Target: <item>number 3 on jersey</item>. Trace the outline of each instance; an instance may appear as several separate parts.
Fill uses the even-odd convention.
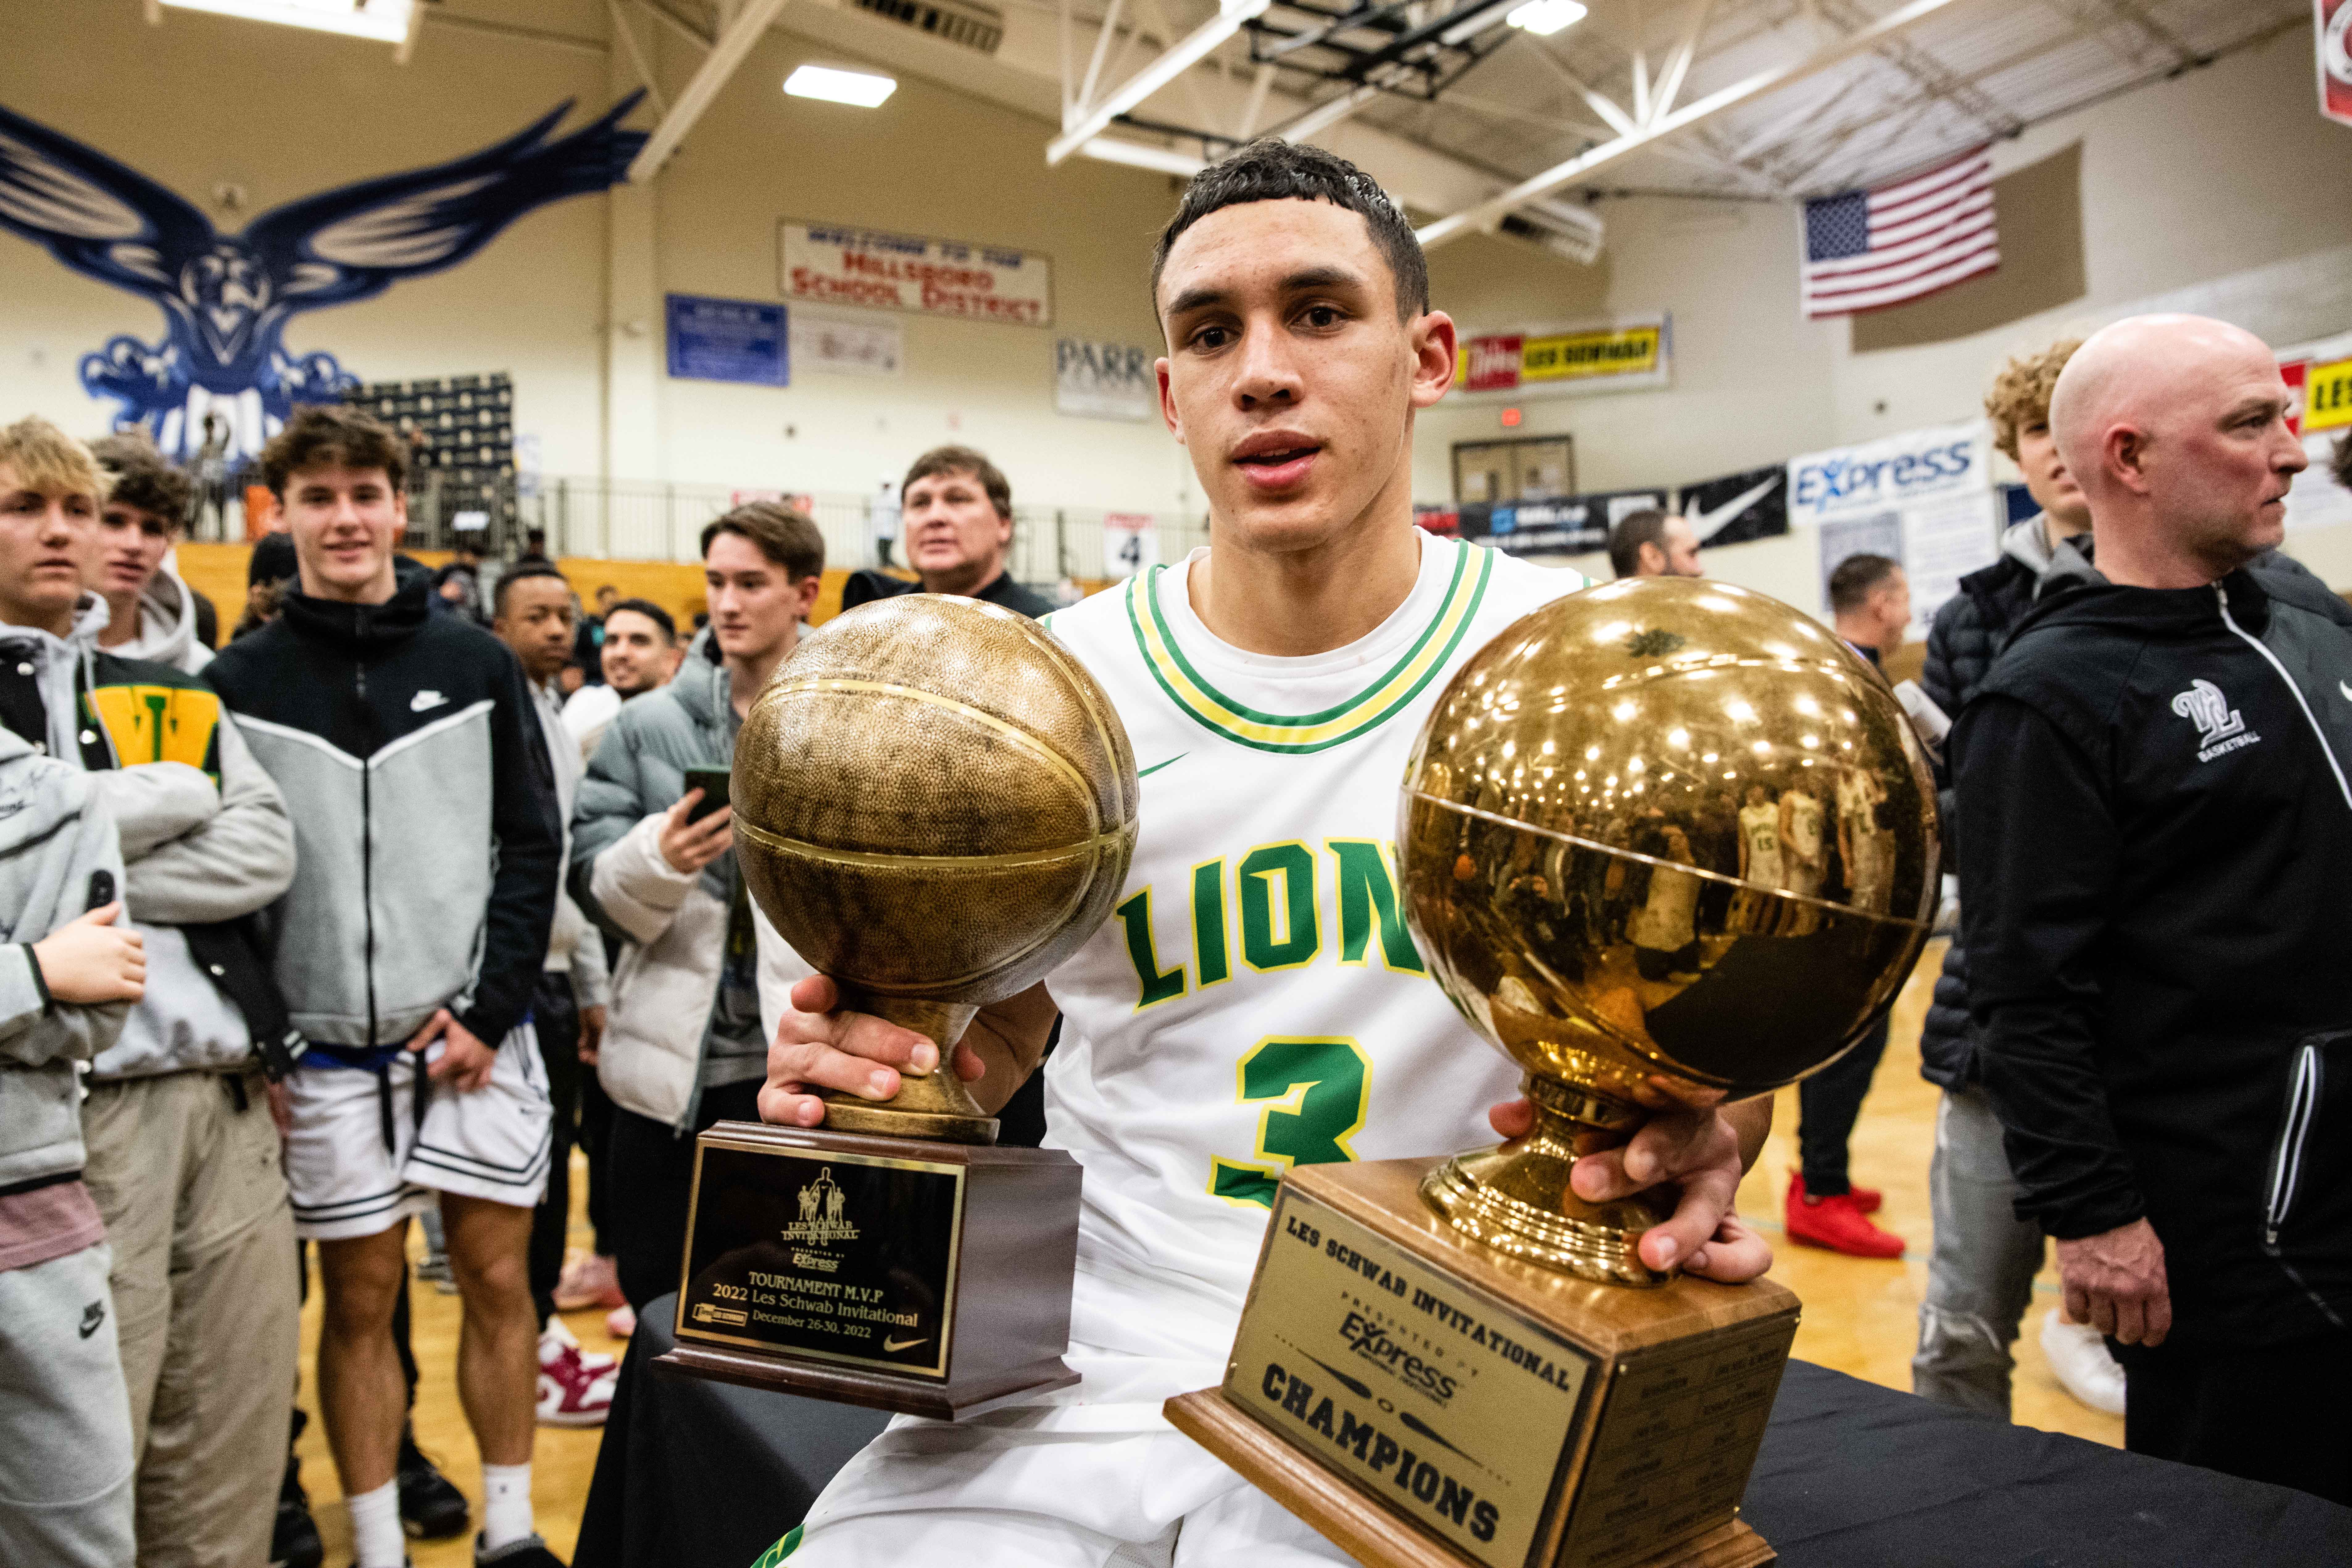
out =
[[[1255,1150],[1258,1163],[1213,1157],[1209,1191],[1231,1203],[1270,1208],[1282,1170],[1289,1166],[1349,1162],[1356,1158],[1347,1141],[1365,1124],[1372,1062],[1352,1037],[1267,1037],[1251,1048],[1238,1063],[1238,1099],[1244,1104],[1264,1103]]]

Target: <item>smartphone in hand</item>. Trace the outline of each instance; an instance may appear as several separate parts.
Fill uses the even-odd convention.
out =
[[[686,786],[688,792],[699,787],[703,792],[702,798],[693,807],[688,818],[688,823],[697,821],[730,805],[730,771],[728,767],[693,766],[684,770]]]

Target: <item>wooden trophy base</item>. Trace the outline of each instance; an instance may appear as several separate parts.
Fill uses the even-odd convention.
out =
[[[1170,1400],[1164,1409],[1172,1425],[1250,1479],[1356,1560],[1373,1568],[1476,1568],[1476,1562],[1415,1529],[1402,1527],[1383,1510],[1368,1509],[1358,1487],[1313,1462],[1214,1389],[1204,1389]],[[1625,1568],[1754,1568],[1775,1561],[1776,1553],[1752,1528],[1737,1520],[1657,1554],[1626,1563]]]
[[[1775,1560],[1769,1543],[1736,1516],[1798,1321],[1796,1297],[1768,1280],[1733,1288],[1685,1277],[1651,1289],[1594,1284],[1501,1255],[1457,1234],[1419,1197],[1419,1181],[1437,1162],[1421,1159],[1296,1168],[1285,1175],[1224,1384],[1168,1401],[1168,1419],[1349,1554],[1372,1568],[1752,1568]]]
[[[653,1363],[673,1373],[951,1421],[1078,1378],[1066,1364],[1081,1171],[1068,1153],[721,1121],[699,1136],[674,1348]]]

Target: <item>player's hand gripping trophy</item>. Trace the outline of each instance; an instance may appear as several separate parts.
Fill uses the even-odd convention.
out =
[[[1674,1212],[1671,1188],[1596,1205],[1576,1195],[1570,1178],[1578,1158],[1624,1142],[1651,1114],[1763,1093],[1833,1060],[1887,1007],[1923,949],[1937,878],[1934,793],[1924,758],[1891,689],[1822,626],[1773,599],[1717,583],[1663,577],[1622,582],[1563,597],[1521,618],[1458,670],[1433,707],[1404,779],[1398,848],[1409,917],[1422,960],[1475,1029],[1526,1069],[1534,1127],[1497,1147],[1450,1157],[1295,1168],[1285,1174],[1223,1384],[1168,1402],[1170,1419],[1356,1557],[1379,1567],[1754,1568],[1773,1553],[1736,1514],[1797,1324],[1796,1298],[1769,1279],[1728,1286],[1642,1261],[1642,1233]],[[1858,802],[1837,864],[1807,867],[1792,891],[1773,825],[1789,795]]]
[[[1907,720],[1884,680],[1816,623],[1766,595],[1702,580],[1624,581],[1559,600],[1510,627],[1458,673],[1433,713],[1411,765],[1401,812],[1400,845],[1411,922],[1433,974],[1476,1029],[1528,1070],[1536,1128],[1499,1148],[1456,1156],[1430,1174],[1423,1193],[1458,1229],[1499,1250],[1598,1280],[1648,1286],[1663,1280],[1635,1252],[1642,1230],[1672,1212],[1670,1191],[1596,1205],[1576,1197],[1568,1180],[1577,1154],[1628,1132],[1658,1108],[1748,1096],[1791,1082],[1839,1056],[1891,1003],[1926,942],[1937,886],[1933,781]],[[1741,880],[1740,806],[1761,795],[1776,809],[1793,790],[1828,798],[1861,784],[1879,801],[1845,865],[1813,895],[1789,891],[1780,857],[1753,856]]]

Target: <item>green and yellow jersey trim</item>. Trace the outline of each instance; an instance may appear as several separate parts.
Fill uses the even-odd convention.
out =
[[[1372,730],[1409,705],[1447,664],[1475,618],[1492,573],[1494,551],[1457,542],[1453,577],[1429,624],[1396,664],[1352,697],[1320,712],[1286,716],[1253,709],[1223,694],[1186,658],[1161,610],[1158,594],[1162,566],[1129,579],[1125,591],[1129,621],[1144,663],[1170,700],[1197,723],[1239,744],[1276,753],[1306,754],[1340,744]]]

